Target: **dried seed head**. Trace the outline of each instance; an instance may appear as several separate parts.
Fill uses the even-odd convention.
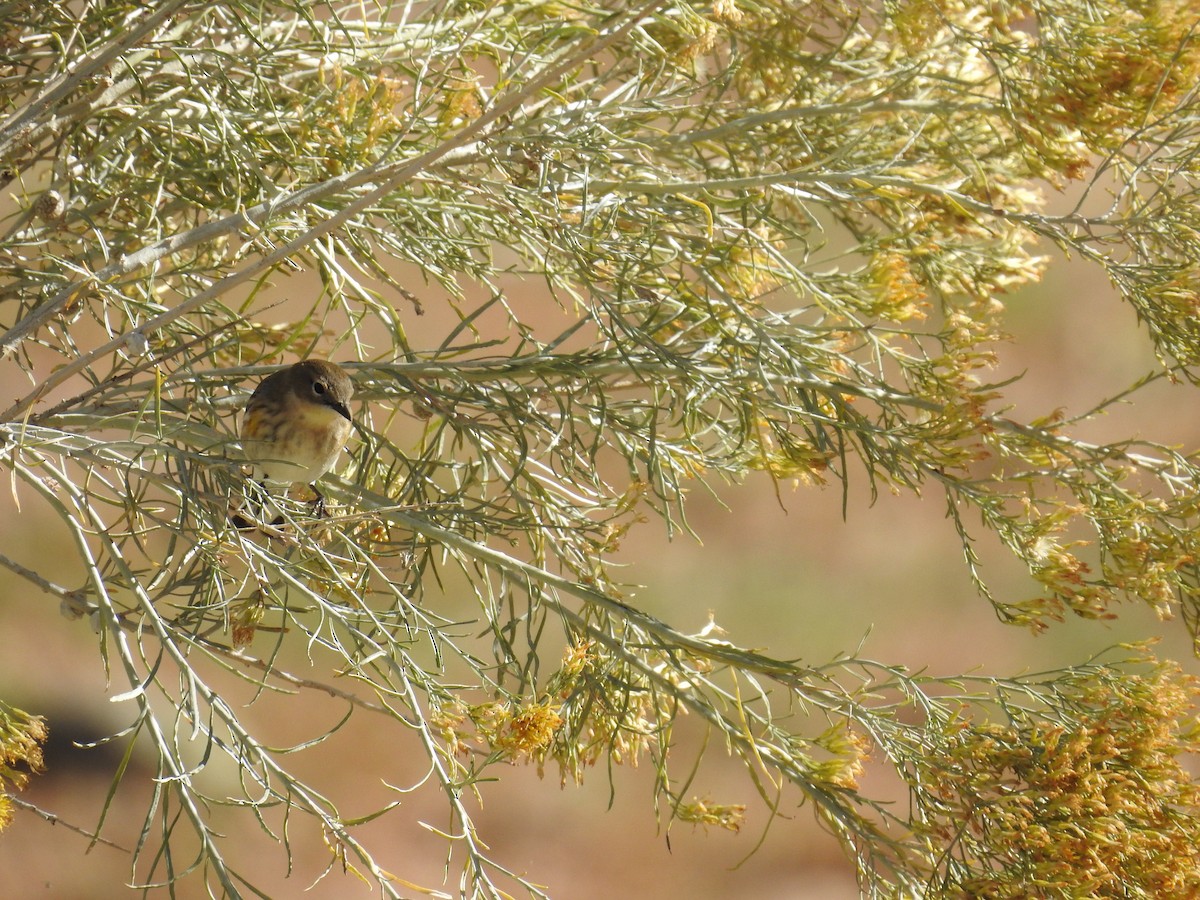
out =
[[[33,211],[36,216],[46,222],[54,221],[60,218],[64,213],[66,204],[64,198],[57,190],[47,190],[35,202]]]

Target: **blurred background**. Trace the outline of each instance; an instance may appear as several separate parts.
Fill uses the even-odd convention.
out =
[[[1161,636],[1159,652],[1195,669],[1182,622],[1160,622],[1145,608],[1129,602],[1111,623],[1068,621],[1039,636],[1002,624],[970,585],[957,538],[936,489],[925,498],[883,493],[873,503],[863,473],[853,470],[844,520],[841,487],[775,486],[765,475],[691,494],[689,518],[703,544],[686,537],[669,541],[656,520],[634,530],[623,547],[624,581],[640,584],[630,602],[685,632],[698,632],[713,614],[732,642],[776,656],[820,663],[843,651],[936,674],[976,673],[1007,675],[1078,662],[1117,642]],[[652,766],[592,770],[584,785],[560,785],[558,771],[518,765],[503,771],[503,781],[482,785],[476,823],[495,857],[563,900],[626,897],[845,899],[858,897],[854,870],[837,843],[789,793],[773,817],[738,763],[712,744],[695,791],[715,802],[748,805],[741,833],[666,823],[655,815]],[[20,797],[81,827],[94,830],[125,742],[83,748],[125,728],[128,709],[108,699],[108,681],[89,624],[61,617],[58,601],[6,572],[0,572],[0,697],[49,721],[48,769]],[[1011,343],[1001,346],[996,381],[1025,373],[1007,392],[1013,418],[1028,420],[1061,407],[1073,414],[1125,388],[1155,366],[1149,339],[1097,270],[1055,259],[1042,285],[1006,298]],[[346,817],[365,815],[388,801],[401,805],[361,830],[383,866],[401,878],[457,894],[457,868],[445,878],[445,840],[428,829],[450,829],[444,798],[432,784],[403,795],[387,787],[411,787],[425,775],[414,737],[375,717],[360,714],[333,740],[290,757],[299,770],[317,774]],[[55,825],[20,810],[0,841],[0,892],[9,897],[120,897],[129,878],[127,854]],[[273,897],[353,898],[371,896],[369,886],[336,867],[319,882],[330,857],[319,836],[296,823],[291,835],[295,869],[243,811],[214,809],[226,854]],[[1158,383],[1078,432],[1089,440],[1137,435],[1194,449],[1199,438],[1191,388]],[[8,555],[75,588],[84,580],[59,542],[66,538],[35,498],[0,490],[0,544]],[[344,706],[312,693],[258,698],[231,680],[228,699],[272,743],[296,742],[321,733],[344,715]],[[151,791],[150,756],[136,752],[104,822],[103,835],[127,848],[136,843]],[[1037,587],[1003,551],[983,540],[978,550],[996,596],[1022,600]],[[428,314],[410,325],[413,346],[434,346],[456,319],[432,288],[420,293]],[[702,730],[684,727],[676,738],[676,773],[685,774],[700,749]],[[300,296],[317,289],[299,276],[276,282],[278,296]],[[180,897],[205,897],[200,877],[181,883]],[[127,690],[119,673],[112,681],[113,693]],[[26,386],[0,383],[14,397]]]

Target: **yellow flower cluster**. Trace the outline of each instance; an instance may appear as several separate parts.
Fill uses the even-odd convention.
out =
[[[20,790],[26,785],[30,773],[40,772],[43,768],[41,745],[46,740],[48,733],[44,720],[0,701],[0,832],[6,827],[11,818],[11,804],[7,796],[9,788]]]
[[[1073,718],[1049,721],[1018,712],[1005,724],[972,725],[962,721],[944,749],[921,761],[921,775],[937,806],[918,831],[934,864],[928,882],[939,887],[938,896],[983,898],[1190,897],[1200,895],[1200,789],[1183,765],[1183,757],[1200,749],[1192,701],[1196,684],[1173,664],[1157,664],[1147,675],[1129,674],[1064,685],[1064,708],[1076,710]]]

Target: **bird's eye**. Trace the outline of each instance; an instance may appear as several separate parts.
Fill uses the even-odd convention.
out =
[[[325,394],[327,389],[325,383],[318,381],[313,383],[313,389],[316,394],[321,395]]]

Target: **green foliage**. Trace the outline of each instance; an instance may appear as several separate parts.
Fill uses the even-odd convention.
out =
[[[691,2],[348,4],[169,1],[158,4],[5,3],[0,65],[0,160],[13,200],[0,242],[0,366],[35,385],[0,414],[0,463],[68,528],[87,580],[75,591],[2,556],[0,562],[96,624],[104,661],[133,709],[129,732],[152,748],[161,769],[133,865],[137,883],[202,877],[232,896],[246,888],[209,815],[210,805],[243,804],[272,839],[302,819],[324,829],[333,857],[399,897],[397,883],[328,797],[287,769],[287,753],[259,742],[214,685],[228,675],[268,689],[324,690],[418,740],[448,801],[464,896],[538,889],[488,857],[464,797],[511,761],[556,762],[564,780],[580,779],[595,761],[652,761],[667,815],[737,829],[742,805],[692,797],[669,755],[671,728],[686,710],[723,737],[771,808],[789,783],[856,855],[867,895],[1010,896],[1031,878],[1047,896],[1073,896],[1078,876],[1094,897],[1194,890],[1197,796],[1173,759],[1195,749],[1188,684],[1169,670],[1114,659],[1032,679],[937,682],[856,658],[807,667],[742,650],[713,628],[688,636],[627,603],[610,561],[628,532],[653,516],[682,531],[689,487],[748,476],[942,494],[982,595],[1004,619],[1039,631],[1067,614],[1107,618],[1125,598],[1200,621],[1197,459],[1143,438],[1088,444],[1075,427],[1109,406],[1024,423],[1005,415],[1005,384],[988,382],[1005,337],[1003,294],[1038,280],[1054,248],[1100,265],[1149,330],[1162,364],[1118,399],[1165,377],[1188,391],[1197,367],[1197,45],[1188,4],[902,2],[870,5],[774,0]],[[323,522],[287,505],[282,527],[243,535],[228,520],[243,491],[233,412],[268,365],[310,354],[354,362],[360,436],[350,467],[324,489],[340,506]],[[994,532],[1039,585],[1028,601],[993,596],[979,575],[973,540]],[[241,768],[241,796],[211,795],[173,731],[190,728]],[[900,812],[859,792],[858,773],[876,750],[910,785],[912,809]],[[1066,843],[1103,836],[1121,851],[1106,872],[1061,872]],[[321,294],[274,310],[268,291],[300,268],[320,275]],[[411,338],[417,316],[445,303],[457,322],[428,347]],[[477,599],[477,623],[448,622],[436,601],[458,590]],[[287,671],[298,650],[321,672],[351,674],[352,690]],[[1047,213],[1047,192],[1071,187],[1071,211]],[[201,868],[174,859],[176,843],[199,847]],[[530,299],[529,281],[543,282],[553,303]]]

